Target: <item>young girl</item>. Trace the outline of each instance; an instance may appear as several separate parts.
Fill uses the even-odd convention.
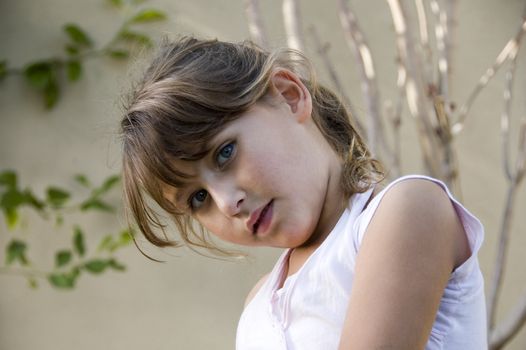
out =
[[[266,246],[286,249],[272,271],[258,282],[249,294],[238,327],[236,349],[483,349],[487,347],[483,280],[476,256],[483,240],[483,228],[480,222],[455,200],[442,182],[425,176],[409,176],[398,179],[382,190],[378,185],[383,176],[380,164],[372,158],[362,139],[351,124],[347,111],[334,93],[316,82],[306,59],[297,53],[286,50],[268,53],[249,43],[238,44],[183,38],[163,47],[133,91],[122,122],[124,191],[127,203],[141,231],[150,242],[161,247],[180,244],[167,238],[162,220],[148,202],[149,197],[172,217],[186,245],[220,251],[207,238],[208,231],[223,240],[246,246]]]

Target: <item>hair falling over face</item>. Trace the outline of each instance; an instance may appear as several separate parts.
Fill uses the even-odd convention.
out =
[[[383,179],[382,165],[372,157],[365,143],[352,124],[350,116],[342,102],[332,91],[317,83],[310,62],[299,52],[288,49],[266,52],[251,42],[232,43],[215,40],[202,40],[191,37],[183,37],[174,41],[165,40],[146,70],[127,98],[121,123],[121,134],[123,146],[123,177],[125,202],[137,226],[148,241],[157,246],[178,246],[182,243],[169,238],[165,231],[166,225],[157,211],[148,204],[149,198],[153,199],[173,220],[184,243],[191,248],[204,248],[219,254],[225,253],[222,249],[211,243],[206,232],[187,215],[181,212],[163,196],[163,186],[181,187],[191,176],[174,167],[175,160],[200,160],[209,150],[208,141],[220,132],[228,123],[233,121],[258,102],[265,102],[271,75],[275,69],[285,68],[298,75],[311,94],[313,110],[312,115],[314,122],[330,145],[342,159],[342,188],[347,197],[355,193],[366,191],[371,185]]]

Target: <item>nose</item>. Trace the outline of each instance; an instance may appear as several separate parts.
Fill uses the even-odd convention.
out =
[[[223,181],[217,183],[209,188],[209,192],[217,206],[222,213],[228,217],[232,217],[238,215],[242,210],[242,205],[246,197],[246,193],[238,187],[232,182]]]

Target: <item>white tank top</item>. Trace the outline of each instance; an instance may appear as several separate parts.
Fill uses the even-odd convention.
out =
[[[266,281],[242,313],[237,329],[236,350],[268,349],[273,350],[285,349],[292,350],[332,350],[338,347],[353,281],[356,257],[367,227],[382,198],[393,184],[411,178],[426,179],[440,185],[449,196],[463,225],[472,253],[470,257],[452,273],[444,293],[425,350],[478,350],[487,349],[486,315],[483,278],[478,264],[477,255],[483,240],[484,233],[482,223],[453,198],[446,185],[438,180],[423,176],[414,175],[403,177],[393,182],[375,196],[364,210],[373,190],[350,197],[350,204],[326,239],[309,257],[300,270],[286,279],[282,288],[277,288],[282,279],[291,249],[284,251]]]

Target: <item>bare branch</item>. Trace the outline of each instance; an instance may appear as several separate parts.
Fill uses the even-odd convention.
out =
[[[433,64],[432,55],[432,50],[429,41],[428,24],[426,12],[423,0],[415,0],[415,4],[417,11],[417,15],[419,27],[420,39],[420,45],[421,43],[424,59],[424,65],[425,79],[428,83],[433,81],[433,75],[432,68]]]
[[[393,143],[392,152],[389,159],[390,169],[390,174],[393,179],[400,177],[402,172],[401,167],[401,161],[400,157],[401,153],[401,140],[400,136],[401,116],[403,105],[402,103],[405,97],[405,91],[402,85],[402,88],[398,90],[399,94],[397,101],[395,105],[390,101],[386,101],[385,108],[386,114],[391,124],[391,127],[393,131]]]
[[[489,348],[492,350],[497,350],[502,348],[509,340],[513,338],[526,322],[526,293],[521,298],[508,317],[503,321],[499,325],[495,330],[491,331],[489,339]]]
[[[435,17],[435,35],[438,58],[438,85],[437,83],[438,93],[443,97],[446,112],[449,116],[449,63],[449,48],[446,44],[448,33],[447,23],[448,25],[447,15],[445,11],[441,10],[437,0],[431,0],[431,10]]]
[[[330,47],[329,43],[322,43],[316,29],[313,25],[309,27],[309,32],[314,42],[314,45],[323,62],[331,80],[345,105],[349,109],[351,116],[352,120],[357,127],[360,133],[363,134],[365,130],[361,122],[358,117],[358,114],[354,112],[352,104],[348,97],[345,93],[345,91],[332,62],[329,57],[328,52]]]
[[[297,0],[283,0],[282,10],[283,14],[285,29],[286,30],[288,46],[293,49],[304,51],[304,42],[302,28],[301,24],[300,9]]]
[[[513,213],[514,203],[516,192],[517,183],[513,181],[509,184],[508,188],[505,207],[501,221],[501,225],[499,237],[499,243],[496,261],[494,265],[495,269],[491,280],[487,303],[488,307],[488,322],[490,330],[494,329],[496,314],[496,307],[502,284],[506,261],[510,231],[511,221]]]
[[[249,31],[251,39],[258,45],[263,48],[268,49],[268,42],[265,29],[262,18],[259,4],[259,0],[244,0],[245,8],[245,12],[248,23]]]
[[[454,37],[453,33],[457,23],[455,19],[456,13],[456,4],[457,0],[445,0],[445,5],[444,5],[446,17],[444,25],[446,29],[445,41],[446,53],[446,57],[448,61],[448,69],[450,76],[453,70],[452,67],[452,59],[453,37]]]
[[[429,117],[429,106],[424,94],[427,90],[423,78],[421,63],[415,51],[411,35],[412,31],[408,27],[408,23],[405,16],[406,11],[399,0],[388,0],[397,38],[397,46],[401,64],[404,68],[406,74],[405,87],[409,111],[416,120],[418,128],[418,134],[423,154],[424,162],[428,172],[435,177],[443,178],[442,172],[440,152],[441,148],[434,135],[434,127]]]
[[[501,133],[502,147],[503,169],[508,181],[511,181],[512,177],[513,177],[510,165],[509,142],[510,144],[510,122],[513,92],[513,84],[516,67],[516,60],[519,47],[517,45],[517,50],[513,52],[513,56],[509,58],[511,60],[509,69],[506,73],[505,78],[506,83],[504,91],[504,108],[501,117]]]
[[[517,157],[516,170],[516,174],[517,182],[521,182],[526,172],[526,114],[521,120],[519,132],[519,149]]]
[[[478,95],[491,79],[503,64],[507,60],[515,54],[518,49],[521,37],[526,30],[526,17],[523,16],[523,20],[519,29],[514,38],[510,39],[497,57],[494,63],[479,80],[477,85],[469,96],[466,102],[461,107],[457,120],[454,124],[452,130],[453,134],[458,134],[463,128],[469,111],[473,103]]]
[[[394,107],[391,101],[386,101],[386,112],[388,119],[391,123],[393,134],[393,139],[394,141],[390,158],[390,163],[393,170],[394,178],[401,176],[401,147],[400,136],[401,116],[403,108],[403,103],[406,98],[405,89],[406,79],[407,75],[404,66],[400,57],[397,58],[398,67],[397,72],[397,86],[398,94]]]
[[[338,0],[340,19],[348,46],[355,52],[362,83],[361,88],[367,105],[368,115],[367,140],[372,154],[377,155],[380,147],[387,149],[385,145],[384,129],[380,112],[379,95],[374,64],[370,50],[363,34],[358,24],[356,17],[347,5],[346,0]]]

